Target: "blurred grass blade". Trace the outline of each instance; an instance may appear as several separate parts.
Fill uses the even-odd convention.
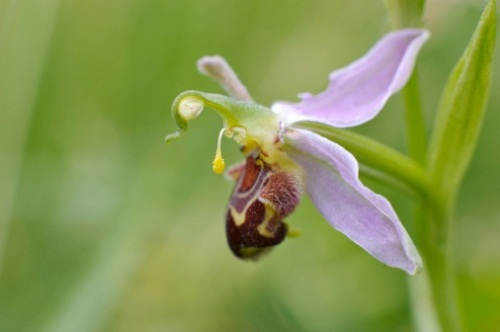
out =
[[[55,310],[52,317],[48,316],[45,323],[35,322],[37,331],[58,332],[70,331],[74,332],[101,331],[109,321],[110,317],[119,305],[119,301],[122,297],[127,286],[136,273],[137,268],[144,257],[143,243],[141,241],[140,232],[134,229],[127,229],[123,228],[115,236],[104,243],[94,265],[89,268],[88,272],[72,290],[67,290],[67,297],[60,303],[51,304]]]
[[[487,5],[481,17],[475,32],[467,48],[448,79],[439,107],[434,131],[431,138],[429,154],[429,165],[432,178],[446,207],[450,207],[453,203],[460,183],[468,166],[476,145],[482,122],[490,89],[492,64],[495,40],[496,24],[496,0],[490,0]]]
[[[1,268],[13,213],[24,156],[26,142],[39,88],[51,44],[51,40],[59,8],[59,0],[49,0],[45,1],[10,1],[0,6],[4,11],[0,16],[0,110],[1,114],[0,125],[0,269]]]

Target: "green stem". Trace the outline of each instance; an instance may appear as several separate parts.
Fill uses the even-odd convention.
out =
[[[417,331],[434,332],[441,332],[441,325],[439,321],[436,308],[433,299],[432,288],[430,282],[430,278],[428,274],[428,269],[424,269],[417,275],[407,277],[409,287],[412,313],[416,328]]]
[[[413,236],[424,262],[423,275],[416,278],[408,278],[413,315],[417,331],[443,331],[458,332],[462,331],[462,323],[460,319],[456,280],[450,253],[451,247],[449,229],[443,233],[443,225],[450,225],[448,221],[451,217],[450,209],[443,208],[442,204],[435,205],[441,205],[441,209],[430,210],[425,202],[421,201],[416,208],[415,219],[415,227]]]
[[[422,25],[421,18],[425,1],[423,0],[385,0],[386,6],[389,12],[394,29],[399,29],[409,27],[418,27]]]
[[[407,135],[409,156],[417,162],[424,166],[426,159],[426,136],[425,121],[423,113],[417,72],[415,71],[403,91],[405,107],[405,119]]]
[[[394,150],[384,145],[362,135],[347,130],[334,128],[323,124],[304,122],[296,125],[313,131],[339,144],[356,156],[357,160],[371,168],[381,172],[386,176],[395,178],[408,185],[423,196],[428,198],[432,202],[433,198],[431,194],[431,184],[423,168],[418,164],[409,158]]]
[[[410,282],[411,295],[415,305],[419,305],[421,294],[415,293],[415,287],[423,288],[429,298],[425,299],[427,305],[435,311],[432,316],[423,317],[415,314],[416,324],[421,331],[428,331],[429,327],[425,324],[430,324],[438,330],[439,325],[443,331],[461,331],[456,282],[451,259],[451,246],[448,225],[451,225],[451,213],[453,204],[448,204],[446,198],[436,194],[433,201],[435,204],[432,210],[426,209],[425,202],[421,202],[417,208],[415,221],[416,227],[415,239],[418,244],[426,266],[425,275],[418,279]],[[409,156],[423,166],[426,161],[426,132],[416,71],[403,91],[405,103],[405,118],[407,133]],[[429,323],[429,319],[435,319],[434,323]],[[411,285],[413,281],[417,286]]]
[[[422,199],[417,207],[415,218],[416,231],[414,236],[424,261],[424,270],[423,275],[409,281],[414,312],[415,324],[420,331],[461,331],[455,277],[450,257],[451,249],[449,231],[445,226],[450,224],[451,209],[441,195],[433,194],[434,207],[430,209]],[[409,156],[421,165],[426,165],[426,132],[417,73],[415,72],[403,91],[405,106],[405,118]],[[430,192],[436,192],[432,187]]]
[[[433,295],[433,299],[441,325],[443,331],[462,331],[462,324],[459,307],[456,278],[454,270],[454,266],[451,257],[451,244],[449,235],[450,231],[449,226],[443,229],[443,225],[451,225],[451,216],[450,209],[445,209],[443,213],[435,214],[428,213],[423,216],[423,220],[419,220],[416,234],[420,250],[426,266]]]
[[[425,275],[414,283],[427,283],[426,294],[431,297],[425,301],[432,303],[432,307],[435,311],[433,318],[438,320],[432,325],[440,326],[443,331],[461,331],[459,310],[455,276],[451,259],[451,247],[449,229],[453,205],[448,202],[451,198],[447,199],[441,195],[436,194],[433,201],[435,204],[432,210],[426,209],[425,202],[421,202],[418,207],[415,220],[416,228],[415,240],[418,244],[426,266]],[[405,103],[405,117],[409,156],[423,166],[426,161],[426,136],[425,123],[421,103],[417,72],[415,72],[403,91]],[[420,318],[427,320],[430,318],[415,316],[417,326],[423,331],[429,330]],[[411,292],[412,297],[422,295]],[[414,284],[409,286],[414,289]],[[419,300],[413,298],[413,302]]]

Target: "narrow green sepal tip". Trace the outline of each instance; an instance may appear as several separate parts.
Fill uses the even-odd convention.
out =
[[[166,136],[165,139],[165,143],[167,143],[167,144],[181,137],[183,133],[184,132],[179,130],[175,132]]]
[[[172,105],[171,112],[177,128],[177,131],[165,137],[165,142],[169,143],[181,137],[187,129],[188,124],[188,120],[195,118],[200,114],[204,107],[204,103],[202,98],[199,92],[195,91],[187,91],[177,96]],[[184,114],[181,114],[180,108],[184,109]]]

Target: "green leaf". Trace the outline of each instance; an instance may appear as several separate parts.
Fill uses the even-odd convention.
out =
[[[431,177],[443,202],[444,206],[448,208],[452,206],[462,179],[469,164],[475,148],[481,128],[491,84],[492,61],[494,50],[496,26],[496,0],[490,0],[487,5],[481,17],[475,32],[466,50],[449,77],[448,81],[442,96],[437,115],[434,132],[431,138],[429,153],[429,165]]]

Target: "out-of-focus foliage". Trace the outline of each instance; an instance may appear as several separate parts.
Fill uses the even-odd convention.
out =
[[[223,1],[219,0],[75,1],[5,1],[0,3],[0,199],[0,331],[329,331],[333,330],[402,331],[412,330],[404,273],[383,266],[328,226],[306,199],[287,222],[303,230],[301,237],[287,240],[259,263],[245,263],[234,258],[226,247],[223,220],[232,184],[210,170],[221,119],[207,111],[193,123],[183,139],[166,146],[162,138],[174,129],[169,107],[175,96],[186,89],[221,92],[215,84],[196,72],[195,61],[204,54],[222,54],[232,64],[256,100],[268,106],[275,99],[294,100],[297,91],[319,92],[326,86],[328,73],[360,56],[390,28],[383,1]],[[497,148],[500,97],[495,79],[482,133],[459,199],[454,244],[466,312],[473,330],[488,331],[500,328],[500,252],[497,238],[500,231],[500,155]],[[433,34],[421,57],[419,71],[429,126],[446,78],[467,44],[483,6],[483,1],[428,1],[423,21]],[[396,96],[377,119],[358,130],[404,152],[402,100]],[[390,197],[403,221],[411,220],[411,198],[374,184],[376,190]],[[240,158],[236,144],[225,139],[222,147],[228,163]],[[498,65],[492,77],[499,77]]]

